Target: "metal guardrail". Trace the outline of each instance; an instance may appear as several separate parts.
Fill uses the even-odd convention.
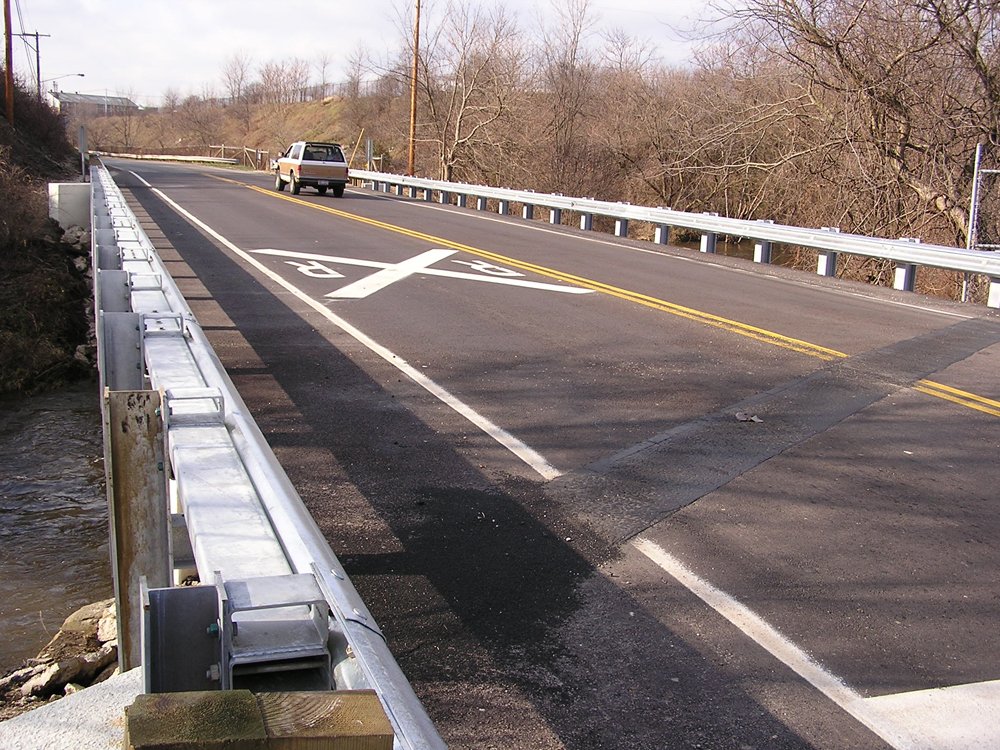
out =
[[[809,229],[760,221],[732,219],[708,213],[693,213],[551,194],[450,182],[352,169],[351,177],[355,182],[368,183],[377,191],[389,192],[392,185],[400,196],[408,190],[411,198],[422,192],[425,200],[433,201],[435,193],[441,203],[451,203],[454,195],[460,207],[467,207],[470,198],[475,199],[476,207],[483,210],[491,199],[498,204],[499,213],[507,215],[512,204],[521,204],[523,218],[533,219],[535,207],[549,209],[549,223],[560,224],[565,211],[580,215],[580,229],[592,229],[594,215],[616,219],[615,236],[627,237],[629,220],[655,225],[654,242],[667,245],[671,228],[691,229],[701,233],[701,252],[714,253],[718,236],[749,238],[755,243],[754,261],[770,264],[773,243],[809,248],[818,251],[817,273],[826,276],[836,275],[837,255],[841,253],[889,260],[897,263],[894,288],[913,292],[917,267],[926,266],[985,276],[989,279],[988,307],[1000,309],[1000,253],[977,251],[923,243],[909,238],[894,240],[842,233],[834,228]]]
[[[143,668],[147,692],[251,686],[257,689],[375,689],[393,727],[396,748],[420,750],[446,747],[393,657],[377,625],[268,446],[177,287],[104,166],[91,169],[94,270],[100,371],[105,401],[105,430],[114,430],[108,398],[123,393],[131,406],[135,394],[158,394],[158,409],[114,418],[126,434],[160,421],[163,464],[141,467],[164,492],[152,492],[152,525],[161,515],[183,532],[164,545],[175,583],[194,567],[201,586],[143,585],[141,595]],[[132,552],[115,558],[115,579],[126,576]],[[112,507],[112,535],[124,533],[121,512]],[[135,478],[109,472],[109,498],[113,483]],[[134,595],[121,594],[120,611]]]

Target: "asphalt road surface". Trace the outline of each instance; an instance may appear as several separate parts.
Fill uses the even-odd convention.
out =
[[[1000,319],[995,312],[721,257],[355,189],[342,198],[276,193],[267,174],[112,160],[111,166],[262,430],[388,638],[391,648],[450,748],[597,749],[722,748],[1000,748],[1000,370]]]

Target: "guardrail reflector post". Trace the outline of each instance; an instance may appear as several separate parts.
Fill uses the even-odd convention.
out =
[[[593,214],[589,214],[585,213],[580,216],[580,229],[583,230],[589,231],[593,229]]]
[[[770,264],[772,256],[772,244],[770,241],[762,240],[756,240],[754,246],[754,263]]]
[[[562,210],[559,208],[551,208],[550,211],[550,219],[549,223],[555,225],[561,224],[562,220]]]
[[[167,502],[160,393],[152,390],[124,391],[106,390],[103,413],[106,450],[106,471],[115,594],[118,619],[119,661],[123,672],[141,664],[141,636],[143,610],[139,580],[146,579],[153,587],[168,587],[172,581],[169,555],[169,515]]]
[[[717,235],[713,232],[709,232],[701,235],[700,246],[700,252],[710,254],[715,254],[717,245]]]
[[[487,210],[488,200],[485,196],[478,196],[476,199],[476,209],[482,211]]]
[[[989,280],[989,289],[987,306],[991,308],[1000,308],[1000,277],[991,277]]]
[[[534,206],[531,204],[524,204],[522,208],[522,218],[528,220],[532,220],[534,217]]]
[[[615,236],[619,237],[626,238],[628,233],[628,220],[623,218],[619,218],[615,220]]]
[[[498,213],[505,216],[509,214],[510,210],[510,201],[503,199],[498,202]]]
[[[904,291],[914,291],[917,266],[913,264],[897,264],[894,274],[894,289]]]
[[[439,196],[439,201],[441,204],[450,205],[451,203],[451,193],[447,191],[440,191]]]
[[[817,274],[822,276],[831,277],[836,276],[837,253],[832,251],[824,251],[820,250],[818,254],[817,267]]]
[[[654,234],[654,241],[656,244],[665,245],[669,244],[670,228],[668,225],[661,225],[656,226]]]
[[[460,208],[467,208],[468,204],[468,195],[463,193],[459,193],[457,197],[457,206]]]

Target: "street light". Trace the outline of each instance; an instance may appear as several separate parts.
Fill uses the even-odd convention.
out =
[[[68,74],[63,74],[47,79],[39,80],[38,85],[38,96],[39,102],[41,102],[42,92],[42,84],[69,77],[85,77],[85,74],[81,73],[72,73]]]
[[[42,80],[39,84],[42,84],[57,80],[68,77],[85,77],[85,73],[71,73],[69,74],[65,74]]]

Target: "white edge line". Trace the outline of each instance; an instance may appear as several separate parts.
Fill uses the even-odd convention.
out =
[[[238,247],[164,194],[136,175],[155,194],[180,214],[297,298],[325,317],[330,322],[407,376],[450,408],[462,416],[516,456],[546,480],[555,479],[564,473],[554,467],[539,453],[480,414],[398,356],[306,294]]]
[[[920,747],[910,737],[891,726],[866,703],[863,697],[826,669],[757,614],[728,594],[697,575],[679,560],[650,539],[639,537],[632,542],[634,547],[769,653],[787,666],[842,709],[879,736],[897,750],[916,750]]]

